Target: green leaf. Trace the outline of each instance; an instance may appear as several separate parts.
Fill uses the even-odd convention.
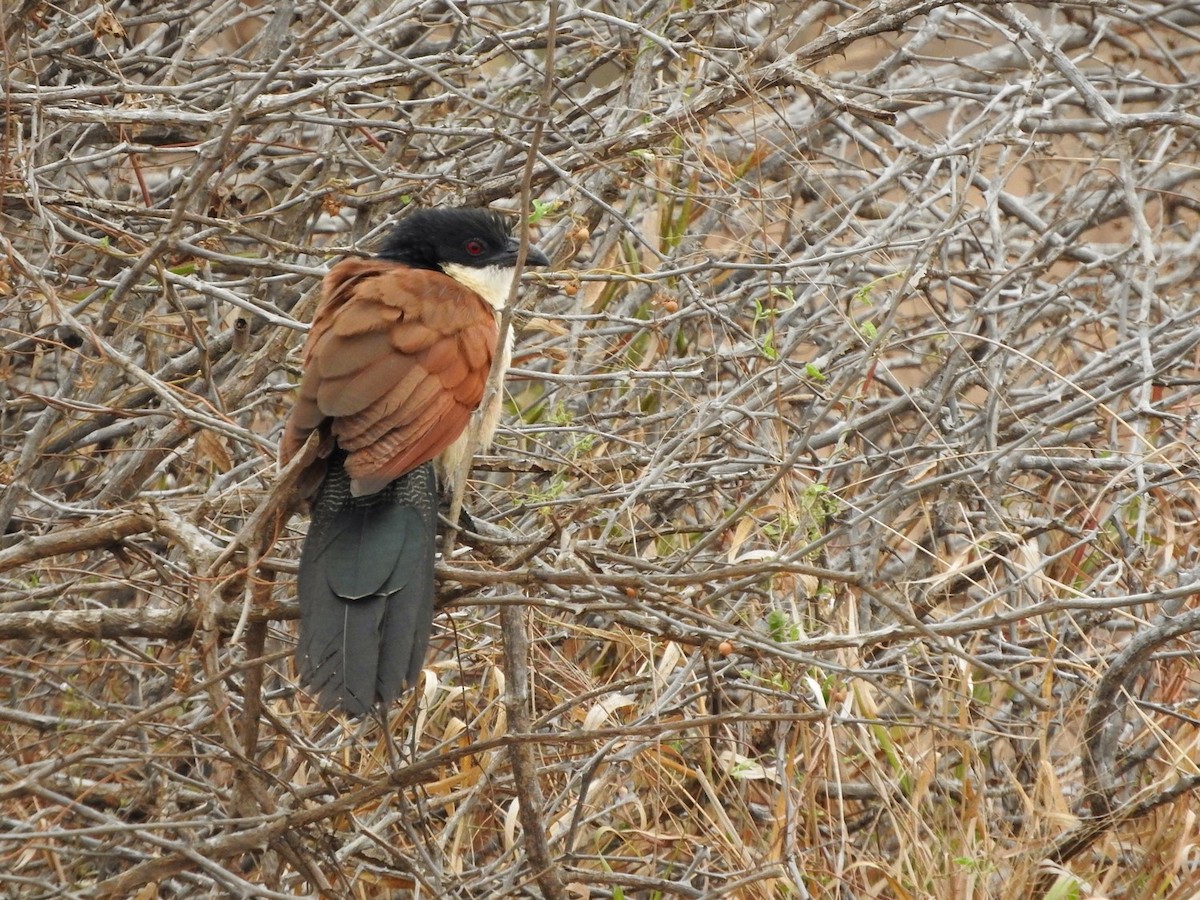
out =
[[[778,356],[778,352],[774,345],[774,332],[769,330],[762,340],[760,349],[762,353],[768,360],[775,361]]]
[[[1046,900],[1079,900],[1082,896],[1079,880],[1072,876],[1064,874],[1058,878],[1045,895]]]
[[[555,213],[561,205],[561,200],[545,201],[534,199],[531,201],[533,209],[529,217],[529,224],[533,225],[538,223],[543,219]]]
[[[779,643],[791,642],[799,639],[799,628],[782,610],[772,609],[767,616],[767,624],[769,633],[772,639]]]

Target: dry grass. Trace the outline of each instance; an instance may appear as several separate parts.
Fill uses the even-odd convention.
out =
[[[1200,626],[1196,470],[1200,265],[1200,18],[1183,3],[1106,4],[719,3],[601,0],[577,4],[215,0],[209,4],[16,0],[1,7],[5,69],[0,341],[0,573],[0,893],[19,897],[434,896],[973,898],[1188,898],[1200,891],[1199,747],[1195,629]],[[405,204],[488,203],[515,210],[525,189],[531,233],[557,265],[528,279],[515,322],[519,348],[498,446],[478,459],[467,505],[494,539],[458,547],[441,565],[443,606],[422,688],[383,725],[323,715],[296,685],[290,655],[300,517],[275,537],[279,482],[273,454],[321,271],[341,254],[366,249]]]

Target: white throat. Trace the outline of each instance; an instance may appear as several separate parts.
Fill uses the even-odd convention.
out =
[[[464,286],[480,295],[492,308],[498,311],[503,309],[509,297],[515,272],[513,267],[499,266],[473,267],[455,263],[446,263],[442,267],[446,274]]]

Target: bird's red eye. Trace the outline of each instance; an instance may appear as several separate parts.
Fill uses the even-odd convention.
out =
[[[480,240],[472,239],[465,244],[465,249],[468,255],[473,256],[477,256],[484,252],[484,245]]]

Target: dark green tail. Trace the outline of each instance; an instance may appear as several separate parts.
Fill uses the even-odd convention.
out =
[[[318,694],[323,708],[337,707],[354,716],[367,713],[377,700],[387,704],[416,682],[424,662],[433,616],[437,491],[433,463],[425,463],[371,496],[353,497],[344,467],[345,454],[339,450],[330,458],[327,473],[313,502],[310,527],[301,554],[298,583],[301,618],[297,656],[301,680]]]

